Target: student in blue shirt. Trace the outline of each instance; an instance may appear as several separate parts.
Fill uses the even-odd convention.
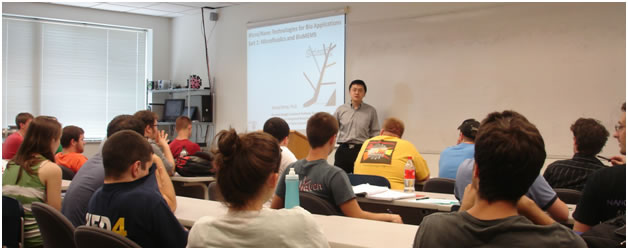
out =
[[[457,141],[457,145],[446,148],[440,155],[439,166],[439,176],[437,177],[455,179],[458,168],[463,161],[474,157],[474,142],[480,123],[474,119],[466,119],[458,128],[460,131],[459,136]]]

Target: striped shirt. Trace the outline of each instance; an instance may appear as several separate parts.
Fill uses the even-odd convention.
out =
[[[591,173],[606,166],[594,156],[587,156],[577,153],[576,153],[572,159],[556,161],[549,165],[544,173],[544,177],[553,188],[563,188],[581,191],[583,190],[588,177]]]
[[[32,213],[31,206],[32,202],[44,202],[45,190],[45,186],[40,180],[37,174],[33,175],[30,175],[18,165],[13,162],[10,162],[3,174],[2,187],[2,195],[11,197],[20,201],[24,208],[25,215],[24,224],[24,247],[43,247],[43,241],[36,221]],[[36,173],[40,166],[45,161],[42,161],[31,168]],[[18,182],[17,178],[19,171],[23,171]],[[44,159],[41,155],[40,158]]]

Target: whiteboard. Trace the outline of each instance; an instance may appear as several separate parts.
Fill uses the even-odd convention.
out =
[[[439,153],[447,147],[455,144],[458,134],[457,127],[464,119],[473,118],[481,121],[489,112],[510,109],[520,112],[538,127],[544,139],[548,156],[565,158],[573,156],[573,136],[568,128],[578,117],[591,117],[602,121],[611,134],[602,155],[617,155],[619,151],[617,140],[612,137],[614,125],[621,114],[620,107],[625,100],[626,86],[626,50],[625,3],[589,4],[540,3],[528,4],[524,3],[474,9],[435,15],[397,18],[386,20],[352,21],[351,11],[347,17],[347,70],[346,87],[352,79],[363,79],[369,87],[364,102],[376,107],[381,124],[386,117],[395,116],[405,121],[406,131],[403,138],[412,141],[421,153]]]

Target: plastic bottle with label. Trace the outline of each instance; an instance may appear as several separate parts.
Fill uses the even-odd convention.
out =
[[[404,192],[415,192],[415,187],[414,189],[415,183],[415,176],[416,170],[412,160],[412,156],[407,156],[407,161],[404,167]]]

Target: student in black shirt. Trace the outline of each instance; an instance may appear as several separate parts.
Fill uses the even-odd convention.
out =
[[[570,128],[574,136],[574,155],[572,159],[556,161],[549,165],[543,175],[552,188],[564,188],[582,191],[589,175],[596,171],[605,167],[605,166],[596,156],[606,144],[609,134],[605,127],[597,120],[589,118],[579,118]]]
[[[158,247],[181,248],[186,246],[188,234],[171,211],[158,189],[155,174],[156,167],[152,167],[154,157],[150,144],[137,132],[129,130],[124,130],[115,133],[107,139],[102,150],[103,162],[105,174],[104,185],[94,193],[89,202],[86,219],[87,225],[100,227],[115,232],[132,240],[143,247]]]
[[[589,177],[580,200],[573,215],[575,221],[573,230],[577,232],[586,232],[592,227],[602,222],[620,215],[625,214],[626,210],[625,202],[626,200],[626,167],[625,163],[626,145],[626,125],[625,102],[620,109],[624,112],[615,128],[614,137],[618,139],[620,148],[620,153],[624,156],[616,156],[612,158],[612,162],[615,166],[598,170]]]

